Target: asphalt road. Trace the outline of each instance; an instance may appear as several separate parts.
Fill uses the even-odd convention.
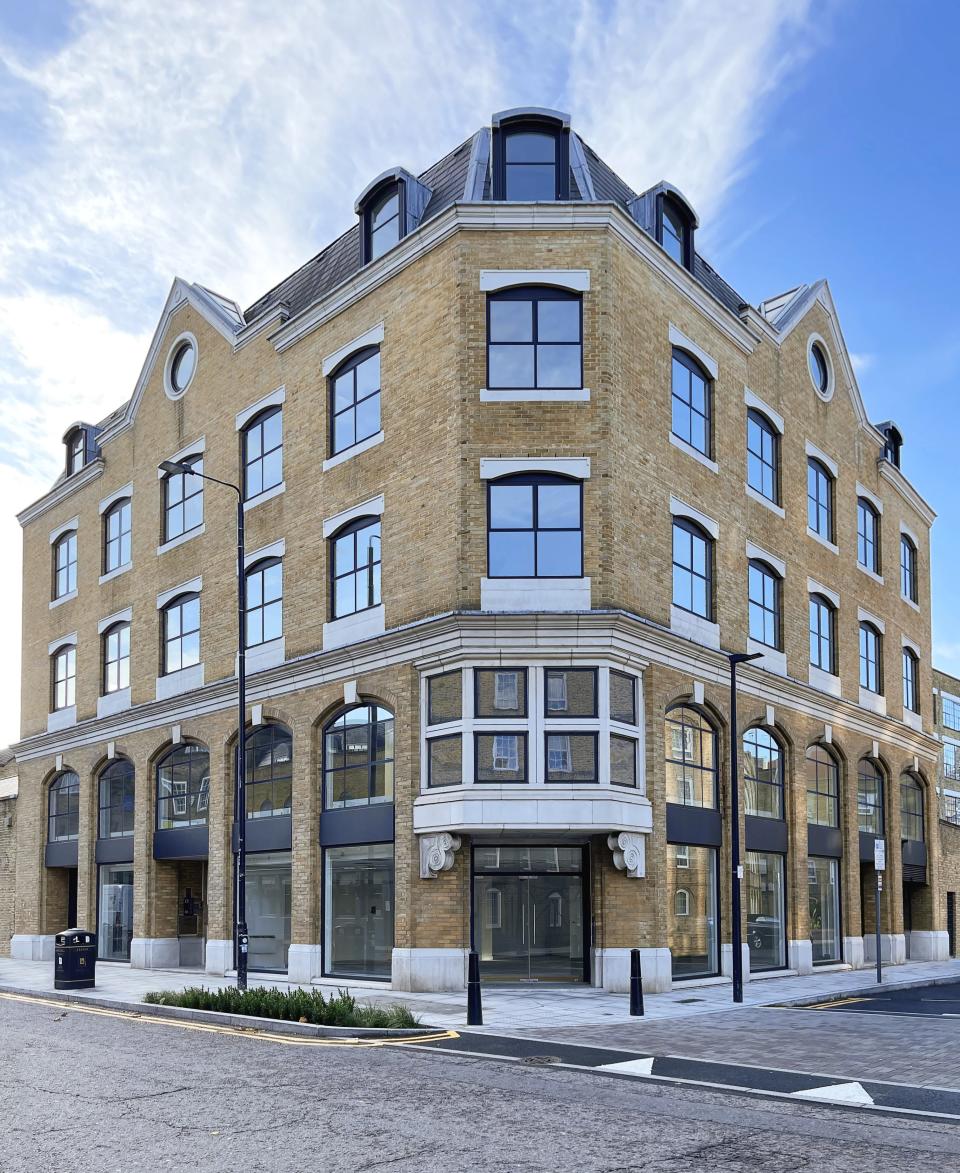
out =
[[[791,1173],[795,1170],[907,1172],[923,1167],[960,1168],[960,1126],[955,1124],[620,1078],[398,1046],[370,1048],[275,1043],[237,1032],[212,1031],[46,1004],[0,1000],[0,1171],[75,1170],[297,1170],[441,1173],[463,1170],[625,1173],[630,1170]]]
[[[816,1011],[866,1013],[931,1017],[960,1017],[960,981],[942,985],[908,989],[892,988],[886,991],[819,1004],[808,1008]]]

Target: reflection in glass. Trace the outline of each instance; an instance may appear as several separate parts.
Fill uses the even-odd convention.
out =
[[[809,857],[808,868],[810,937],[812,944],[813,963],[834,962],[841,960],[839,885],[839,864],[836,859]]]
[[[249,943],[249,969],[283,971],[287,968],[291,931],[292,888],[291,879],[291,852],[281,852],[248,854],[246,864],[246,902]]]
[[[324,743],[325,803],[328,809],[393,801],[394,718],[391,712],[384,707],[360,705],[346,711],[327,727]]]
[[[751,972],[767,969],[783,968],[786,963],[784,896],[784,856],[777,854],[747,851],[745,856],[747,912],[747,939],[749,947]]]
[[[670,844],[667,849],[667,881],[666,902],[668,921],[668,944],[671,951],[673,978],[678,979],[715,975],[719,970],[717,890],[716,885],[716,851],[712,848]]]
[[[336,975],[390,979],[394,937],[394,846],[389,844],[328,848],[325,852],[325,972]]]
[[[668,802],[711,808],[715,808],[717,804],[716,734],[704,716],[696,709],[681,705],[668,711],[665,722],[666,778],[666,797]]]
[[[102,865],[99,870],[98,954],[100,960],[130,961],[130,947],[133,931],[133,872],[131,864]]]
[[[743,738],[743,769],[745,814],[777,819],[783,819],[783,759],[779,744],[768,730],[757,727],[747,731]]]

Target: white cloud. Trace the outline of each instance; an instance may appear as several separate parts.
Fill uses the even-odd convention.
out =
[[[850,352],[849,356],[855,373],[859,376],[866,372],[874,365],[875,357],[873,354],[865,353],[856,353]]]
[[[638,190],[666,176],[687,192],[703,218],[713,212],[748,164],[748,150],[775,111],[776,87],[797,67],[804,0],[682,0],[670,5],[636,0],[466,3],[313,0],[266,9],[255,0],[213,5],[196,0],[79,0],[72,39],[47,56],[22,58],[0,41],[0,61],[40,115],[41,141],[17,147],[18,166],[0,177],[0,491],[11,512],[46,490],[60,468],[62,432],[78,416],[96,420],[129,396],[172,276],[201,281],[247,304],[352,223],[354,196],[385,166],[399,164],[420,171],[473,132],[494,110],[524,104],[564,107],[590,143]],[[6,616],[18,615],[17,530],[8,513],[0,528],[7,566],[0,603]],[[16,736],[16,677],[8,670],[0,681],[0,744]],[[19,623],[7,621],[6,644],[19,644]]]

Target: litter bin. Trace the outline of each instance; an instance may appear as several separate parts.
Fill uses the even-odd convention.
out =
[[[95,984],[95,971],[97,952],[97,934],[85,930],[69,929],[55,936],[55,990],[93,988]]]

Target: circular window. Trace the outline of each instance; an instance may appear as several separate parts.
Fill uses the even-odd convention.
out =
[[[190,333],[184,333],[175,339],[169,351],[164,372],[164,390],[169,399],[178,399],[185,393],[195,374],[197,365],[197,345],[195,337]]]
[[[823,345],[818,339],[812,339],[808,348],[808,364],[810,376],[817,392],[824,398],[830,398],[832,389],[831,384],[831,369],[828,357]]]

